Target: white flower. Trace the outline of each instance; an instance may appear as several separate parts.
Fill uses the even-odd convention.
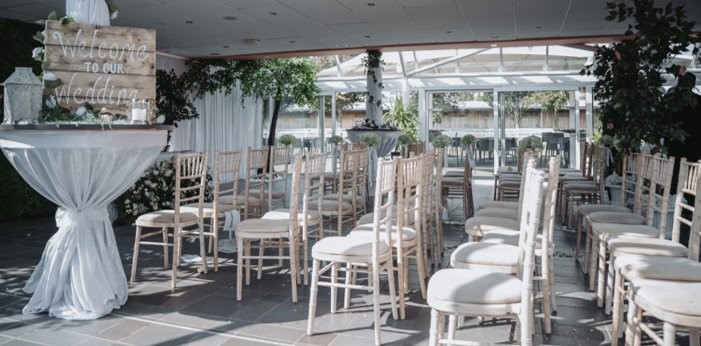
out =
[[[116,19],[118,15],[118,11],[116,10],[111,14],[110,18],[113,20]]]
[[[45,104],[47,108],[52,109],[56,107],[57,105],[57,103],[54,95],[51,95],[45,100]]]
[[[80,116],[80,117],[84,116],[87,112],[87,111],[86,107],[82,106],[80,106],[76,111],[76,115]]]
[[[95,119],[95,117],[93,113],[89,111],[87,111],[84,116],[84,117],[86,120]]]
[[[170,177],[172,175],[173,171],[171,170],[166,170],[164,174],[165,177]]]
[[[43,47],[37,47],[32,50],[32,58],[35,59],[36,59],[42,55],[43,55],[44,51]]]
[[[163,115],[159,115],[156,119],[156,123],[159,124],[163,124],[165,121],[165,116]]]
[[[44,72],[43,75],[43,79],[46,81],[56,81],[57,79],[56,75],[54,73],[50,72]]]

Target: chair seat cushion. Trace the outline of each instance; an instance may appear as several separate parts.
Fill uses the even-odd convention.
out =
[[[450,262],[451,266],[457,268],[464,268],[473,265],[477,265],[511,267],[515,269],[518,264],[520,250],[517,246],[500,244],[496,244],[477,242],[471,242],[462,244],[455,249],[451,255]]]
[[[608,241],[609,252],[615,256],[619,256],[627,254],[655,256],[686,257],[688,256],[688,249],[683,245],[677,242],[665,239],[653,238],[640,238],[627,237],[623,238],[616,238]]]
[[[431,276],[427,289],[427,302],[432,307],[444,311],[453,311],[451,307],[459,308],[459,304],[473,304],[478,305],[519,303],[521,298],[522,281],[512,275],[491,272],[487,270],[452,268],[446,268],[438,271]]]
[[[368,224],[372,224],[374,221],[374,212],[369,212],[371,213],[367,213],[360,217],[356,223],[358,225]],[[413,213],[412,212],[410,216],[409,214],[408,222],[411,224],[415,223],[414,222],[415,214]],[[394,223],[396,220],[396,204],[393,208],[393,209],[392,219]]]
[[[275,220],[289,220],[290,214],[289,215],[290,210],[287,208],[280,208],[267,212],[261,217],[262,219]],[[314,221],[320,218],[318,211],[309,211],[305,214],[308,221]],[[302,221],[305,215],[300,211],[298,215],[299,220]]]
[[[203,217],[211,217],[214,212],[214,207],[213,203],[209,202],[205,202],[203,205]],[[198,214],[198,205],[195,203],[191,204],[187,204],[182,206],[180,211]],[[225,204],[221,203],[217,205],[217,211],[220,215],[227,211],[233,210],[233,204]]]
[[[477,207],[478,211],[482,209],[489,208],[497,208],[518,209],[518,201],[482,201]]]
[[[350,237],[368,237],[368,238],[373,236],[373,226],[370,224],[365,224],[354,227],[348,235]],[[406,242],[411,241],[417,239],[417,233],[415,229],[408,227],[402,227],[402,240]],[[387,241],[387,236],[386,225],[381,225],[379,234],[382,241]],[[392,234],[392,238],[393,244],[397,240],[398,234],[397,228],[394,224],[391,228]]]
[[[338,200],[322,200],[321,204],[322,212],[333,212],[338,210]],[[353,212],[353,207],[351,203],[343,201],[341,203],[341,207],[342,213],[347,214]],[[309,210],[317,210],[319,205],[315,203],[308,206]]]
[[[516,246],[518,246],[520,232],[518,231],[497,230],[485,234],[481,241],[482,243],[501,244]],[[538,234],[536,241],[536,247],[537,249],[542,247],[542,234]]]
[[[227,204],[233,204],[234,198],[236,199],[236,204],[239,206],[246,204],[246,199],[245,195],[238,195],[236,196],[225,196],[220,198],[220,202]],[[260,198],[250,195],[249,195],[248,199],[249,203],[247,204],[260,204],[261,202]]]
[[[360,237],[330,236],[332,237],[325,237],[314,244],[312,248],[312,257],[321,259],[330,258],[337,256],[347,256],[354,257],[371,258],[372,254],[372,239]],[[388,244],[383,241],[378,244],[381,255],[389,252],[390,248]]]
[[[516,220],[518,218],[519,214],[517,209],[505,208],[483,208],[485,209],[478,210],[475,214],[475,216],[483,216],[503,218]]]
[[[623,224],[627,224],[642,225],[646,223],[646,218],[642,215],[633,213],[625,212],[616,212],[600,211],[588,214],[586,219],[588,223],[604,223]]]
[[[571,181],[566,181],[562,184],[562,188],[566,191],[588,191],[586,192],[593,191],[599,191],[599,186],[591,181],[585,180],[569,180]]]
[[[576,209],[580,215],[587,215],[594,212],[606,211],[609,212],[622,212],[633,213],[630,209],[619,205],[599,204],[582,204]]]
[[[520,188],[521,183],[521,179],[509,180],[503,180],[503,179],[499,181],[498,186],[501,188],[512,188],[517,189],[515,188]]]
[[[443,177],[463,177],[464,175],[464,168],[450,167],[445,167],[447,168],[443,168],[442,173]]]
[[[701,296],[694,293],[701,292],[701,282],[677,281],[655,280],[636,280],[634,286],[636,301],[641,307],[656,316],[669,320],[671,316],[662,316],[665,314],[672,314],[698,318],[701,313]]]
[[[520,227],[520,222],[516,220],[485,216],[474,216],[467,219],[465,223],[465,232],[470,235],[481,236],[491,231],[498,230],[518,230]]]
[[[272,193],[272,198],[275,199],[285,198],[285,193],[281,191],[277,191],[273,190]],[[262,191],[259,189],[249,189],[249,194],[255,195],[259,195]],[[264,199],[268,197],[268,190],[266,190],[264,195]]]
[[[701,262],[692,261],[687,258],[680,257],[658,256],[625,256],[617,258],[614,263],[615,268],[620,271],[627,278],[654,279],[661,280],[690,281],[701,282]]]
[[[607,242],[615,238],[622,237],[632,237],[655,238],[659,237],[659,229],[650,226],[642,225],[616,224],[614,223],[601,223],[592,225],[592,231],[594,234],[598,234],[601,239]]]
[[[136,225],[161,224],[171,224],[175,222],[175,210],[160,210],[158,211],[150,212],[139,216],[136,220]],[[186,212],[180,212],[180,222],[184,223],[192,222],[199,219],[197,213]]]
[[[338,200],[338,194],[334,193],[330,193],[328,194],[324,194],[322,197],[323,200]],[[366,202],[365,197],[357,195],[355,197],[356,203],[359,207],[364,206],[365,202]],[[352,201],[353,196],[348,195],[344,195],[341,199],[345,202],[351,203]]]
[[[441,184],[443,188],[450,187],[463,187],[464,183],[464,178],[462,177],[449,176],[447,177],[442,178],[441,183]]]
[[[238,234],[242,232],[245,233],[254,233],[263,235],[268,234],[277,234],[281,233],[288,232],[289,228],[289,220],[252,219],[248,219],[239,223],[236,227],[235,232]]]

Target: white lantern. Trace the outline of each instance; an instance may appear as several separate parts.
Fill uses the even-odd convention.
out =
[[[20,122],[35,123],[42,105],[42,82],[33,74],[31,67],[16,67],[14,73],[3,83],[4,89],[4,124],[15,124]]]

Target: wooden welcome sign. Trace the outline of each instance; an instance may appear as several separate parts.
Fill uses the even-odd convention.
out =
[[[58,21],[46,21],[46,30],[44,34],[45,58],[49,60],[49,66],[43,71],[52,73],[63,82],[52,90],[45,87],[45,92],[54,94],[59,104],[73,110],[87,102],[93,105],[98,112],[103,106],[114,113],[126,113],[127,102],[133,99],[147,99],[155,106],[156,91],[155,68],[156,47],[155,30],[138,28],[90,25],[74,23],[61,25]]]

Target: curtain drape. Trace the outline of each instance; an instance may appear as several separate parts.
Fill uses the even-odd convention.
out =
[[[217,150],[233,150],[242,149],[244,153],[242,157],[242,167],[246,167],[245,156],[245,150],[248,146],[257,147],[262,146],[263,106],[263,101],[252,98],[246,98],[241,102],[241,89],[235,88],[229,95],[219,92],[212,94],[208,94],[198,99],[193,102],[201,117],[195,119],[180,121],[172,136],[171,149],[177,151],[181,150],[208,151],[210,160],[210,167],[213,167],[213,159]]]

